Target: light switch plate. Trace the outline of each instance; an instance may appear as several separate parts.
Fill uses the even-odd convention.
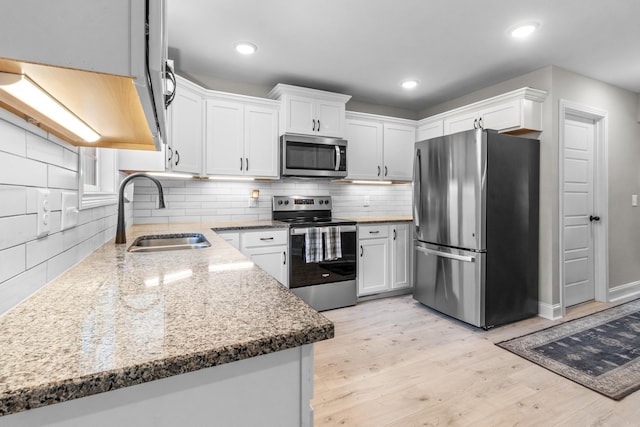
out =
[[[61,231],[76,226],[78,222],[79,213],[78,204],[78,196],[76,192],[62,192],[61,211],[62,209],[61,220]]]
[[[370,204],[370,197],[368,195],[364,195],[366,196],[363,196],[363,205],[364,207],[368,207]]]
[[[37,224],[36,237],[40,238],[45,236],[49,234],[50,230],[50,221],[51,217],[50,212],[50,201],[49,203],[50,190],[46,189],[37,189],[37,203],[36,207],[37,219]]]

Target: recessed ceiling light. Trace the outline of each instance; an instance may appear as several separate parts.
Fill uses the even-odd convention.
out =
[[[418,80],[406,80],[402,82],[401,85],[404,89],[414,89],[418,84]]]
[[[244,55],[250,55],[256,52],[258,47],[254,44],[249,42],[243,41],[235,43],[235,47],[236,51]]]
[[[523,38],[528,36],[536,30],[539,26],[539,24],[534,22],[529,22],[529,23],[518,25],[512,28],[510,31],[511,36],[515,38]]]

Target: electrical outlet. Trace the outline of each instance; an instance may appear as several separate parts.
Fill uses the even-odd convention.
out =
[[[634,195],[636,194],[632,195],[632,205],[633,207],[637,207],[638,205],[638,195]]]
[[[49,200],[50,194],[50,190],[46,189],[38,189],[37,192],[37,224],[36,237],[40,238],[49,234],[50,230],[50,205]]]
[[[61,230],[63,230],[76,226],[78,222],[79,211],[78,206],[78,196],[76,192],[62,192],[61,211],[62,209],[61,218]]]
[[[370,204],[370,197],[368,195],[364,195],[366,196],[363,196],[363,205],[364,207],[368,207]]]

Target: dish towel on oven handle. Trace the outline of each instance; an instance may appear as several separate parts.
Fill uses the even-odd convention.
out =
[[[324,260],[323,255],[323,235],[322,228],[316,227],[310,227],[305,230],[305,262],[308,263],[320,262]]]
[[[342,258],[341,238],[340,227],[326,227],[324,230],[325,243],[324,260],[333,260]]]

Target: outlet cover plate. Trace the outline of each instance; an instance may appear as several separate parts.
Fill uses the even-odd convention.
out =
[[[45,236],[49,234],[50,230],[50,222],[51,218],[50,209],[50,203],[49,199],[50,195],[50,190],[46,189],[37,189],[37,202],[36,206],[37,220],[37,224],[36,237],[40,238]]]

